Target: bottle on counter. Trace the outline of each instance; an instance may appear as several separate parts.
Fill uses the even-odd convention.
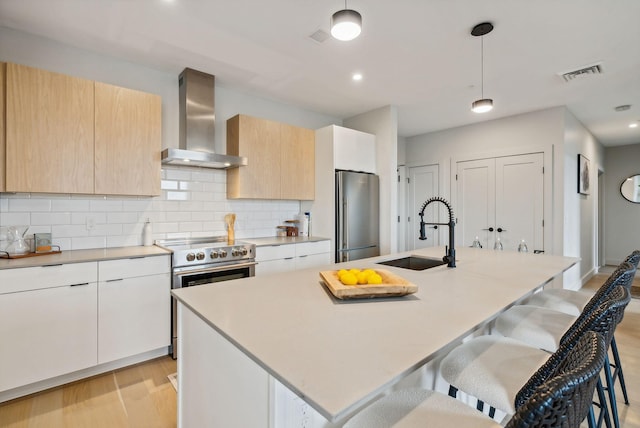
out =
[[[304,214],[307,220],[307,236],[312,236],[311,225],[311,213],[309,212],[305,212]]]
[[[142,241],[144,246],[149,246],[153,245],[152,234],[152,227],[149,218],[147,218],[145,223],[143,227],[142,236]]]
[[[503,245],[499,237],[495,240],[494,250],[497,250],[502,251],[503,249]]]
[[[518,252],[528,252],[528,248],[526,243],[524,239],[523,238],[518,246]]]

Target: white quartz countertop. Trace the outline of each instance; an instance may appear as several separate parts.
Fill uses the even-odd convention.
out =
[[[474,329],[578,262],[577,258],[465,248],[457,249],[457,268],[442,266],[423,271],[414,271],[375,264],[375,262],[416,254],[441,258],[445,248],[431,248],[406,253],[383,256],[325,267],[222,282],[210,285],[173,290],[173,295],[276,378],[331,421],[337,421],[363,406],[372,398],[442,352],[447,345],[465,336]],[[321,283],[318,272],[338,267],[387,269],[417,285],[420,291],[412,295],[396,298],[341,301],[334,298]]]
[[[245,239],[241,239],[241,241],[250,243],[256,245],[257,247],[264,246],[282,245],[299,243],[312,242],[324,241],[329,240],[329,238],[319,237],[314,236],[310,237],[301,236],[295,237],[280,237],[270,236],[272,237],[251,238]]]
[[[63,251],[58,253],[11,259],[0,258],[0,269],[5,269],[20,268],[58,264],[76,263],[85,262],[128,258],[152,256],[165,255],[171,254],[170,252],[157,246],[131,246],[127,247],[120,247],[96,249],[72,250]]]

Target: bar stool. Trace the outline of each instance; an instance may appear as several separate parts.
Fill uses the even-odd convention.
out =
[[[636,268],[633,264],[625,261],[614,272],[585,305],[583,311],[578,317],[544,307],[528,305],[514,306],[496,318],[494,332],[526,343],[551,352],[555,351],[566,335],[570,334],[571,325],[576,325],[587,317],[596,305],[609,295],[616,286],[621,286],[628,290],[635,276]],[[619,377],[625,403],[628,403],[626,388],[622,368],[612,333],[611,340],[611,348],[615,363],[611,363],[607,355],[604,371],[611,410],[615,426],[619,428],[619,421],[615,396],[615,381]]]
[[[621,319],[624,310],[630,300],[629,291],[623,287],[618,286],[608,296],[602,304],[585,319],[575,323],[561,342],[559,347],[544,363],[544,351],[517,340],[497,335],[482,336],[468,341],[453,349],[442,361],[440,367],[440,374],[451,386],[450,395],[454,396],[458,389],[467,393],[487,404],[508,414],[512,414],[538,385],[557,372],[558,362],[587,331],[594,331],[603,335],[607,347],[615,327]],[[608,424],[608,411],[603,390],[600,384],[598,394],[601,410],[598,426],[603,419]],[[518,390],[522,383],[521,379],[530,373],[534,373],[527,384]]]
[[[558,426],[560,421],[563,427],[578,427],[587,415],[593,416],[589,409],[599,374],[603,366],[606,347],[603,337],[597,333],[587,332],[565,357],[559,367],[559,374],[541,383],[519,407],[507,423],[508,428],[521,428],[551,426]],[[344,425],[345,428],[429,427],[434,428],[446,427],[467,428],[498,428],[502,426],[482,413],[475,410],[458,400],[435,391],[418,389],[406,389],[389,394],[355,416]]]

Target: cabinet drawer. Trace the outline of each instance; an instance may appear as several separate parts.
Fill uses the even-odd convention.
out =
[[[85,263],[61,264],[32,267],[0,270],[0,294],[26,291],[64,286],[89,283],[93,283],[97,281],[97,262],[87,262]]]
[[[294,244],[284,244],[280,245],[260,246],[256,248],[256,261],[263,261],[288,258],[296,257],[296,249]]]
[[[300,243],[296,244],[296,256],[302,256],[314,254],[329,253],[330,251],[330,240],[323,240],[325,241],[320,241]]]
[[[164,256],[155,256],[102,261],[98,262],[98,276],[100,281],[105,281],[125,278],[136,277],[166,273],[170,272],[170,257]]]
[[[296,269],[303,269],[321,266],[331,265],[330,257],[329,253],[322,253],[320,254],[315,254],[298,257],[296,260]]]

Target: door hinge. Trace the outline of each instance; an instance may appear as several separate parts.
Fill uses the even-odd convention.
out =
[[[542,221],[542,227],[544,227],[544,218]]]
[[[398,216],[397,222],[400,223],[400,216]]]
[[[400,182],[401,180],[400,175],[397,176],[397,181]]]
[[[407,178],[406,181],[407,179],[407,184],[411,183],[410,182],[410,178],[408,176]]]
[[[411,220],[410,217],[411,216],[407,217],[407,220],[410,224]]]
[[[455,175],[455,179],[457,182],[458,178],[458,174]]]
[[[543,165],[542,170],[543,175],[545,173],[545,169]]]

